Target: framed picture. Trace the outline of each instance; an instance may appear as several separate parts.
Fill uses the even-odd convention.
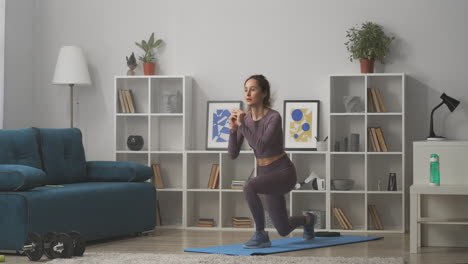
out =
[[[317,150],[317,143],[316,136],[318,139],[319,131],[319,100],[285,100],[284,103],[283,126],[285,150]]]
[[[209,150],[225,150],[228,148],[228,144],[230,132],[230,124],[229,119],[231,115],[231,109],[236,108],[242,109],[242,101],[207,101],[207,126],[206,149]]]

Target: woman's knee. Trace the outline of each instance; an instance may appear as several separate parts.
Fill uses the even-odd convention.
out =
[[[277,228],[277,231],[279,235],[284,237],[285,236],[289,235],[290,232],[289,228],[283,227],[279,227],[281,228]]]

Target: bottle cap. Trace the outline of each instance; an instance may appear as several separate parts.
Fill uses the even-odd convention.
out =
[[[439,156],[436,154],[431,154],[430,161],[431,162],[438,162],[439,160]]]

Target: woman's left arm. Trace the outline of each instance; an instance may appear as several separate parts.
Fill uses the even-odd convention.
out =
[[[238,129],[244,136],[248,141],[251,146],[259,152],[263,152],[267,146],[269,146],[273,141],[276,135],[281,132],[282,128],[282,121],[280,115],[274,115],[269,121],[267,125],[266,130],[263,135],[253,133],[246,125],[242,122]]]

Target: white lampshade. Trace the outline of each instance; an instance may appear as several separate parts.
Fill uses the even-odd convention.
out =
[[[80,47],[74,46],[63,46],[60,51],[59,54],[52,83],[55,84],[78,84],[87,85],[91,84],[87,63],[83,53]]]

